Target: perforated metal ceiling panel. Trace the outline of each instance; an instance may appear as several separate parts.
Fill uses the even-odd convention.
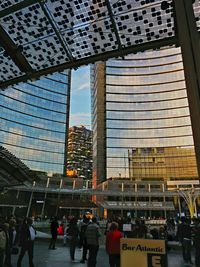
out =
[[[81,65],[92,63],[98,60],[105,60],[111,57],[122,56],[132,51],[136,51],[154,48],[173,43],[172,39],[175,37],[174,22],[174,12],[172,0],[165,1],[151,0],[51,0],[44,1],[42,0],[26,0],[22,1],[18,0],[4,0],[0,5],[0,37],[0,46],[0,61],[1,65],[0,74],[0,87],[4,88],[9,85],[30,79],[38,78],[43,75],[68,68],[75,68]]]
[[[6,54],[5,50],[1,47],[0,48],[0,62],[1,66],[0,71],[0,80],[2,81],[11,80],[15,78],[16,77],[23,75],[23,74],[19,69],[13,62],[11,58]]]

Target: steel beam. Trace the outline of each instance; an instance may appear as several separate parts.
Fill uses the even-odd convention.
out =
[[[20,70],[22,72],[28,73],[33,71],[32,67],[30,65],[22,53],[23,48],[22,47],[18,47],[12,40],[0,24],[0,47],[1,45],[4,49],[7,55],[10,57]]]
[[[66,69],[75,69],[81,66],[82,66],[94,63],[98,61],[105,61],[109,59],[109,58],[122,57],[126,55],[131,53],[135,53],[148,50],[157,49],[161,47],[173,45],[178,45],[178,41],[176,37],[171,37],[160,40],[149,42],[138,45],[134,45],[126,47],[125,47],[121,50],[116,50],[98,54],[90,57],[79,59],[73,61],[58,65],[48,68],[37,71],[28,75],[27,74],[4,82],[0,82],[0,89],[4,89],[9,86],[16,84],[20,82],[25,82],[28,80],[32,80],[38,79],[42,76],[50,74],[56,72],[62,71]]]
[[[32,5],[38,3],[38,1],[36,0],[26,0],[22,1],[9,7],[4,9],[0,11],[0,18],[2,18],[16,12]]]
[[[43,0],[39,0],[39,3],[46,17],[53,29],[60,43],[68,58],[72,61],[74,60],[74,59],[70,50],[67,43],[66,42],[61,33],[57,25],[48,9]]]
[[[108,10],[108,13],[110,17],[112,24],[113,29],[116,37],[117,43],[118,41],[118,46],[121,51],[122,47],[122,46],[118,30],[116,24],[112,10],[112,8],[110,4],[109,0],[105,0],[106,5]]]
[[[198,32],[193,8],[192,4],[192,0],[176,0],[174,1],[176,13],[176,17],[177,33],[179,42],[182,52],[183,61],[185,76],[186,85],[190,111],[194,143],[196,155],[198,172],[200,177],[200,133],[199,129],[200,119],[200,36]]]

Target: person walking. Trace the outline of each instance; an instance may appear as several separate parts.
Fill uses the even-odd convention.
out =
[[[70,249],[70,253],[71,261],[74,261],[75,259],[75,251],[78,241],[79,229],[78,231],[77,219],[74,217],[73,216],[70,220],[68,230],[69,245]]]
[[[6,236],[5,227],[3,223],[1,223],[0,226],[0,267],[3,267],[4,265],[4,261],[6,246],[7,239]]]
[[[22,260],[27,250],[28,253],[29,261],[29,267],[34,267],[33,260],[34,242],[36,235],[36,231],[32,224],[32,219],[30,218],[25,218],[23,222],[20,230],[19,239],[19,244],[21,247],[20,253],[17,262],[17,267],[21,267]]]
[[[88,218],[85,216],[84,216],[81,224],[79,230],[79,235],[82,240],[82,248],[83,246],[82,258],[80,262],[81,263],[85,263],[85,262],[87,259],[87,255],[88,247],[87,242],[86,235],[85,235],[87,227],[90,221],[90,218]]]
[[[9,221],[9,225],[7,226],[8,232],[8,243],[6,251],[5,259],[4,263],[6,267],[12,267],[11,260],[11,255],[14,247],[15,247],[17,240],[16,238],[17,234],[15,227],[16,221],[14,218],[11,218]],[[19,249],[17,248],[16,248],[17,250]]]
[[[85,234],[87,242],[89,253],[89,255],[87,265],[89,267],[96,267],[96,260],[99,248],[99,238],[101,235],[100,228],[98,224],[97,225],[97,221],[96,217],[93,217],[92,220],[92,222],[88,224]]]
[[[194,224],[195,222],[194,238],[195,255],[195,265],[196,267],[200,267],[200,219],[198,218],[196,218]]]
[[[49,249],[51,249],[55,250],[56,248],[55,246],[57,238],[58,232],[57,230],[59,226],[56,215],[55,217],[53,217],[50,225],[51,235],[51,239],[49,245]]]
[[[182,245],[182,251],[184,263],[187,264],[189,263],[192,264],[191,255],[191,229],[189,221],[184,217],[182,217],[181,220],[181,224],[178,225],[177,234],[178,239]]]
[[[123,237],[122,232],[121,233],[118,229],[118,225],[116,222],[112,222],[111,227],[110,225],[110,230],[106,235],[106,252],[108,253],[109,257],[109,261],[110,267],[120,267],[120,238],[122,238]]]

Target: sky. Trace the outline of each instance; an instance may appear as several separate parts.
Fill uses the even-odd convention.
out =
[[[87,128],[91,129],[91,108],[90,87],[90,75],[89,66],[85,66],[87,67],[80,67],[79,69],[75,70],[72,71],[72,83],[71,94],[70,115],[70,127],[73,126],[83,125]]]

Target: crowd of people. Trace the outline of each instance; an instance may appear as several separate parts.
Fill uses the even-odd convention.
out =
[[[63,240],[65,246],[66,244],[66,240],[69,240],[69,247],[71,262],[75,261],[75,255],[76,247],[82,248],[82,258],[79,263],[85,263],[86,259],[88,267],[96,267],[96,261],[97,255],[99,248],[99,238],[101,235],[100,227],[97,221],[96,217],[90,218],[84,215],[82,219],[78,222],[77,218],[73,216],[69,217],[65,227],[62,222],[59,226],[58,222],[57,217],[52,217],[50,226],[51,232],[51,239],[49,245],[49,249],[56,249],[55,245],[57,239],[57,235],[63,233]],[[86,257],[88,253],[88,258]]]
[[[17,221],[15,217],[11,216],[10,218],[1,218],[0,221],[0,267],[12,267],[11,258],[12,254],[18,254],[17,267],[21,267],[22,261],[24,256],[26,252],[28,253],[29,261],[29,267],[34,267],[33,260],[34,241],[36,236],[36,231],[33,225],[33,222],[31,218],[24,218],[22,222]]]
[[[87,267],[96,267],[96,261],[99,245],[99,238],[101,235],[105,235],[105,248],[109,258],[110,267],[120,267],[120,240],[122,237],[131,238],[154,239],[165,240],[167,249],[170,249],[167,241],[177,241],[181,244],[183,253],[183,259],[185,264],[194,266],[191,259],[191,249],[193,244],[195,248],[195,266],[200,267],[200,223],[199,219],[194,219],[192,224],[184,217],[178,222],[171,218],[163,220],[163,224],[153,226],[147,223],[145,219],[137,218],[133,220],[130,216],[126,218],[116,217],[107,220],[106,226],[104,231],[101,230],[95,217],[91,219],[88,216],[84,215],[82,219],[78,221],[74,216],[69,217],[67,223],[56,224],[54,233],[59,234],[63,234],[63,241],[66,246],[66,240],[69,240],[70,256],[73,262],[75,258],[76,247],[82,248],[82,258],[80,259],[80,263],[85,263],[87,259]],[[51,228],[54,224],[54,219],[52,219]],[[52,239],[54,238],[52,231]],[[86,258],[88,253],[88,259]]]
[[[167,219],[164,224],[157,226],[148,225],[144,219],[137,218],[133,219],[129,217],[125,218],[116,217],[108,220],[104,231],[100,226],[96,217],[91,217],[84,215],[79,221],[76,217],[71,216],[64,222],[59,223],[59,222],[56,216],[52,217],[50,223],[50,228],[51,238],[49,242],[49,249],[56,250],[57,235],[63,235],[63,244],[65,245],[69,244],[69,253],[71,261],[75,261],[76,248],[78,247],[82,249],[82,257],[79,259],[81,263],[87,263],[87,267],[96,267],[98,250],[99,252],[100,237],[104,236],[105,240],[105,249],[108,255],[110,267],[120,267],[120,239],[123,237],[127,238],[156,239],[161,239],[165,240],[167,245],[168,241],[174,240],[181,243],[184,263],[191,266],[200,267],[200,220],[196,217],[192,222],[183,216],[178,224],[172,219]],[[10,217],[0,221],[0,267],[12,267],[12,254],[18,254],[17,267],[21,267],[24,255],[27,252],[29,260],[29,267],[34,267],[33,259],[34,241],[37,234],[31,218],[25,218],[19,223],[14,216]],[[195,249],[195,265],[193,265],[192,258],[192,245]]]

